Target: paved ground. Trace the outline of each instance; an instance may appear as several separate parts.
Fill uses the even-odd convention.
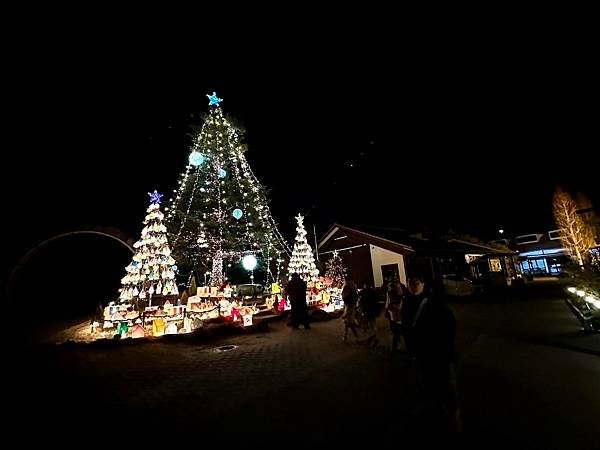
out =
[[[7,385],[19,390],[19,401],[11,417],[15,422],[82,430],[101,436],[107,433],[136,435],[138,429],[149,436],[159,430],[171,430],[174,436],[216,437],[220,443],[263,442],[266,447],[351,444],[366,439],[381,448],[399,448],[405,436],[428,438],[438,433],[436,429],[423,430],[422,397],[415,368],[405,356],[390,360],[385,351],[341,342],[341,321],[315,323],[312,330],[295,331],[276,323],[269,333],[238,336],[203,345],[165,342],[118,346],[113,348],[63,347],[28,352],[10,372],[17,378]],[[556,286],[539,285],[523,294],[491,303],[453,302],[459,325],[457,373],[459,377],[467,445],[480,448],[512,443],[514,448],[565,448],[577,444],[591,448],[600,446],[597,433],[600,414],[600,335],[581,336],[576,320],[556,294]],[[216,352],[216,345],[234,344],[239,347],[227,352]],[[381,340],[387,340],[387,328],[382,321],[378,332]],[[305,433],[297,438],[292,431],[299,427]]]
[[[580,326],[563,301],[562,288],[554,281],[539,281],[522,292],[513,294],[509,300],[503,299],[496,302],[479,304],[453,303],[460,326],[459,344],[460,356],[458,367],[465,427],[469,434],[500,441],[522,448],[600,448],[600,335],[582,335]]]

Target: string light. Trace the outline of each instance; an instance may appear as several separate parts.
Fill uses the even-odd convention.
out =
[[[213,93],[208,100],[219,99],[217,103],[211,103],[210,113],[199,133],[195,136],[186,170],[181,179],[168,213],[170,228],[176,230],[177,250],[195,261],[212,261],[211,284],[216,286],[224,279],[223,259],[239,263],[244,251],[250,249],[257,255],[262,255],[267,265],[273,260],[272,254],[279,258],[282,251],[290,255],[291,249],[279,231],[271,214],[260,184],[247,163],[243,154],[245,146],[238,141],[240,135],[224,116],[219,104],[221,100]],[[201,162],[196,168],[194,183],[190,187],[189,176],[194,164]],[[266,267],[267,279],[273,276],[270,267]],[[195,218],[202,216],[207,222],[200,222]],[[241,225],[244,231],[235,232]]]

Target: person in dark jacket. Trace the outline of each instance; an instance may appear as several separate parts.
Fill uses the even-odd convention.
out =
[[[422,278],[413,276],[408,283],[408,293],[405,299],[402,311],[402,320],[408,352],[416,359],[426,393],[432,402],[436,413],[445,416],[448,421],[449,431],[460,432],[460,419],[456,389],[453,379],[454,345],[456,330],[456,323],[454,315],[443,299],[439,291],[426,286]]]
[[[287,285],[285,291],[285,297],[289,300],[291,308],[291,324],[294,329],[299,329],[299,325],[303,325],[305,329],[310,329],[306,299],[307,286],[306,282],[302,280],[299,274],[293,273]]]
[[[358,293],[355,282],[350,278],[348,278],[345,283],[342,289],[342,300],[344,303],[344,311],[341,317],[344,323],[344,328],[343,343],[348,342],[348,331],[351,330],[356,340],[357,338],[358,340],[357,325],[358,327],[357,314]]]
[[[385,311],[390,325],[390,329],[392,337],[391,348],[390,354],[393,355],[398,354],[400,342],[400,337],[403,331],[402,316],[401,314],[403,305],[403,300],[405,296],[406,290],[403,284],[398,279],[390,284],[388,291],[386,295]]]
[[[359,295],[359,308],[363,320],[365,332],[367,336],[364,342],[368,344],[377,345],[375,322],[378,314],[379,300],[378,294],[373,287],[365,284]]]

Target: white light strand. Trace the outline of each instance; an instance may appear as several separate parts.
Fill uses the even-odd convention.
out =
[[[194,197],[198,182],[200,178],[200,167],[198,167],[195,175],[196,177],[192,189],[186,210],[186,212],[174,241],[174,245],[177,243],[180,237],[181,233],[187,222],[187,218],[191,209],[191,206],[193,202]]]

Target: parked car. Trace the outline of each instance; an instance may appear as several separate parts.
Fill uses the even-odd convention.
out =
[[[266,295],[265,290],[263,285],[257,284],[242,284],[237,286],[235,294],[243,298],[243,304],[261,304],[265,303],[266,299]]]
[[[446,295],[455,296],[468,296],[476,294],[481,292],[481,286],[474,284],[473,281],[463,276],[458,275],[454,274],[448,274],[443,276],[444,291]]]

